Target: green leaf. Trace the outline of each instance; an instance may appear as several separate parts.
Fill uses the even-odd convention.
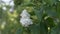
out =
[[[60,19],[60,2],[58,2],[56,8],[57,6],[56,10],[57,9],[58,18]]]
[[[60,31],[58,27],[53,27],[55,28],[52,28],[50,33],[53,34],[60,34]]]
[[[40,24],[40,34],[48,34],[48,26],[43,20]]]
[[[43,9],[44,9],[42,5],[40,8],[34,9],[35,14],[38,18],[39,22],[41,21],[43,14]]]
[[[47,4],[51,6],[52,5],[56,3],[57,3],[58,0],[44,0]]]
[[[47,15],[53,17],[57,17],[56,8],[54,6],[50,7],[52,6],[48,7],[45,8],[46,12]]]
[[[23,34],[22,31],[23,33],[22,29],[18,28],[16,31],[16,34]]]
[[[32,25],[29,29],[31,30],[31,34],[40,34],[40,25]]]

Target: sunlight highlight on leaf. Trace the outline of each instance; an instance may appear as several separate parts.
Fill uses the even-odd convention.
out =
[[[6,24],[6,22],[3,22],[1,25],[1,29],[4,29]]]

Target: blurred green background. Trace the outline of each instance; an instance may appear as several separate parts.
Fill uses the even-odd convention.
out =
[[[3,1],[5,0],[0,0],[0,34],[60,34],[60,0],[9,0],[9,3],[8,1],[8,0]],[[21,17],[20,16],[21,13],[25,8],[31,16],[32,21],[33,19],[33,24],[26,28],[21,25],[20,20]],[[11,5],[10,6],[10,4],[11,4]],[[10,9],[11,9],[11,10],[10,11]]]

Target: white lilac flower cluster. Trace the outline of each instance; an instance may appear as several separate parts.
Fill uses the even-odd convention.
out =
[[[5,10],[8,8],[6,7],[7,6],[10,6],[11,7],[9,11],[12,12],[14,11],[14,1],[12,0],[2,0],[4,3],[1,4],[4,6],[4,7],[2,9]],[[7,5],[6,6],[5,6],[4,5]]]
[[[32,20],[30,18],[30,14],[26,11],[28,10],[24,9],[21,14],[20,17],[21,15],[20,22],[22,25],[22,26],[27,27],[32,24],[33,24]]]

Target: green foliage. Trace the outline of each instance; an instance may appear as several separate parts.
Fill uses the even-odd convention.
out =
[[[4,23],[2,22],[5,21],[6,23],[5,28],[1,28],[1,24],[0,26],[0,30],[2,34],[60,34],[60,29],[59,31],[60,27],[60,1],[58,0],[14,0],[15,5],[15,9],[13,13],[10,13],[9,10],[6,10],[4,13],[1,6],[0,9],[0,21],[1,23],[0,24]],[[30,14],[31,15],[31,19],[32,19],[34,24],[33,24],[28,27],[27,28],[22,26],[19,21],[20,21],[20,17],[21,19],[20,15],[23,9],[27,9],[27,10]],[[8,9],[9,9],[9,8],[8,7]]]

